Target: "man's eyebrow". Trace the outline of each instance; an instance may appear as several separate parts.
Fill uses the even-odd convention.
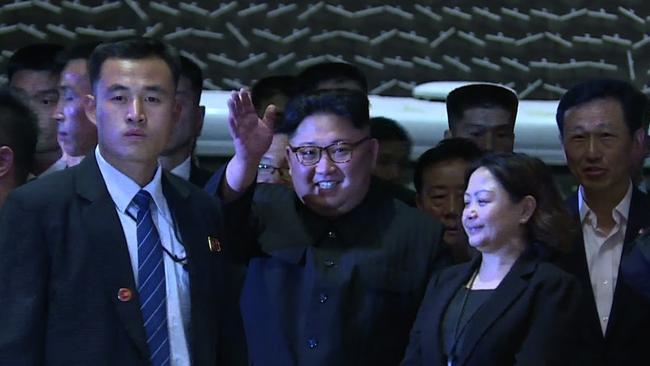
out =
[[[111,84],[107,89],[108,92],[125,91],[129,90],[128,89],[126,86],[119,84]]]
[[[161,86],[159,85],[152,85],[148,86],[145,86],[144,89],[145,91],[159,93],[166,95],[168,94],[167,90]]]

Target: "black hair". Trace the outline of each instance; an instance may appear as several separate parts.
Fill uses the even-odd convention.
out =
[[[486,83],[480,84],[472,84],[463,86],[455,89],[450,92],[447,97],[446,102],[449,129],[452,130],[457,123],[462,119],[466,110],[473,108],[500,108],[509,112],[511,116],[511,125],[515,123],[518,105],[518,99],[516,94],[510,89],[496,84]]]
[[[90,57],[88,66],[90,79],[93,89],[99,79],[102,65],[107,59],[111,58],[137,60],[153,57],[162,59],[170,69],[175,85],[177,84],[181,69],[180,58],[176,50],[167,44],[157,40],[141,37],[137,37],[108,43],[103,43],[96,47]]]
[[[355,128],[362,129],[369,125],[369,102],[366,94],[358,92],[324,91],[319,93],[306,94],[302,94],[289,101],[285,108],[284,117],[281,122],[280,126],[275,129],[275,133],[282,133],[293,134],[303,120],[310,116],[318,114],[332,114],[349,119]]]
[[[374,117],[370,119],[370,136],[380,141],[404,141],[411,145],[411,138],[403,127],[400,126],[398,122],[392,119],[384,117]]]
[[[295,76],[289,75],[275,75],[273,76],[265,77],[258,80],[254,83],[251,89],[251,100],[257,111],[263,113],[263,112],[267,106],[261,104],[271,97],[280,94],[286,96],[290,99],[298,94],[298,80]]]
[[[349,63],[337,62],[326,62],[313,65],[302,71],[298,76],[300,87],[303,93],[313,92],[319,90],[319,84],[328,81],[351,81],[357,84],[362,92],[368,94],[368,84],[365,75],[355,66]]]
[[[481,157],[483,153],[479,147],[471,140],[463,138],[450,138],[441,141],[434,147],[427,150],[419,157],[415,165],[413,179],[414,186],[417,193],[421,193],[422,185],[422,176],[427,168],[440,162],[459,159],[472,163],[477,159]]]
[[[7,66],[7,77],[10,83],[15,73],[23,70],[44,71],[59,75],[63,65],[57,61],[59,53],[63,51],[63,46],[51,43],[35,43],[23,47],[15,51],[8,61]]]
[[[7,86],[0,89],[0,146],[7,146],[11,148],[14,154],[15,178],[18,184],[22,184],[26,181],[28,174],[32,167],[35,151],[38,133],[38,124],[36,115],[27,104],[24,104],[22,96],[12,91]]]
[[[70,62],[76,60],[83,60],[88,61],[92,53],[97,46],[101,44],[101,42],[88,42],[76,45],[64,50],[58,54],[57,61],[64,67]]]
[[[199,100],[203,89],[203,74],[201,68],[193,61],[189,58],[184,56],[180,56],[180,63],[181,67],[180,72],[180,76],[187,78],[190,82],[191,90]]]
[[[556,186],[550,169],[538,158],[519,153],[494,153],[483,156],[474,163],[468,173],[468,177],[479,168],[486,168],[504,189],[513,203],[519,202],[525,197],[529,195],[535,198],[537,204],[535,211],[526,225],[526,236],[528,247],[527,251],[545,259],[549,259],[563,252],[568,251],[573,242],[575,231],[575,223],[572,219]]]
[[[619,102],[622,109],[625,122],[631,136],[638,128],[644,128],[647,130],[649,121],[647,117],[648,109],[648,100],[646,96],[628,82],[612,79],[592,79],[573,86],[563,95],[558,106],[556,116],[556,121],[561,135],[563,135],[564,118],[567,111],[572,108],[598,99],[612,98]]]

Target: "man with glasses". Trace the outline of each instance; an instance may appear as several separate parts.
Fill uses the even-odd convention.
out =
[[[229,102],[231,131],[236,151],[221,178],[220,191],[227,228],[246,244],[237,250],[244,260],[248,260],[248,272],[240,300],[251,364],[271,365],[397,365],[401,359],[408,340],[408,335],[431,271],[437,266],[441,228],[438,222],[394,199],[372,180],[371,174],[377,155],[377,141],[370,137],[368,99],[364,93],[327,92],[297,97],[287,105],[282,123],[276,130],[287,133],[289,140],[286,156],[290,167],[293,190],[281,185],[254,185],[258,163],[272,141],[275,107],[269,106],[261,120],[256,114],[247,91],[233,93]]]

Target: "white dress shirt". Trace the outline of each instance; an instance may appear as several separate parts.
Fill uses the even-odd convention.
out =
[[[605,232],[599,228],[596,215],[589,207],[584,198],[584,190],[581,185],[579,189],[578,202],[587,263],[595,301],[603,334],[605,335],[612,306],[618,275],[628,218],[632,193],[632,184],[630,183],[627,192],[623,198],[612,211],[612,217],[616,224],[609,232]]]
[[[139,190],[143,189],[149,192],[153,199],[151,210],[154,224],[158,230],[162,245],[178,258],[185,258],[186,254],[183,246],[179,241],[173,219],[162,191],[161,176],[163,169],[159,166],[152,180],[145,186],[141,188],[137,183],[111,165],[102,156],[98,146],[95,153],[99,168],[107,187],[109,193],[113,201],[123,229],[127,244],[131,261],[132,269],[136,284],[138,283],[138,250],[136,220],[138,208],[132,201]],[[189,277],[182,263],[175,262],[169,254],[163,253],[164,260],[166,287],[166,298],[171,366],[183,366],[190,365],[190,361],[186,333],[188,329],[190,317]]]
[[[184,161],[172,169],[170,172],[171,173],[187,181],[189,181],[191,169],[192,157],[188,156]]]

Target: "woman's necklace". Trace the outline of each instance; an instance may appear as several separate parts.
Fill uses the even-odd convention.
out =
[[[459,313],[456,322],[454,329],[454,340],[451,348],[449,353],[448,366],[454,366],[456,359],[455,351],[459,340],[460,335],[464,329],[467,323],[460,329],[460,323],[463,316],[468,298],[474,284],[475,280],[478,275],[478,270],[479,269],[475,270],[467,284],[465,286],[466,290],[463,296]]]

